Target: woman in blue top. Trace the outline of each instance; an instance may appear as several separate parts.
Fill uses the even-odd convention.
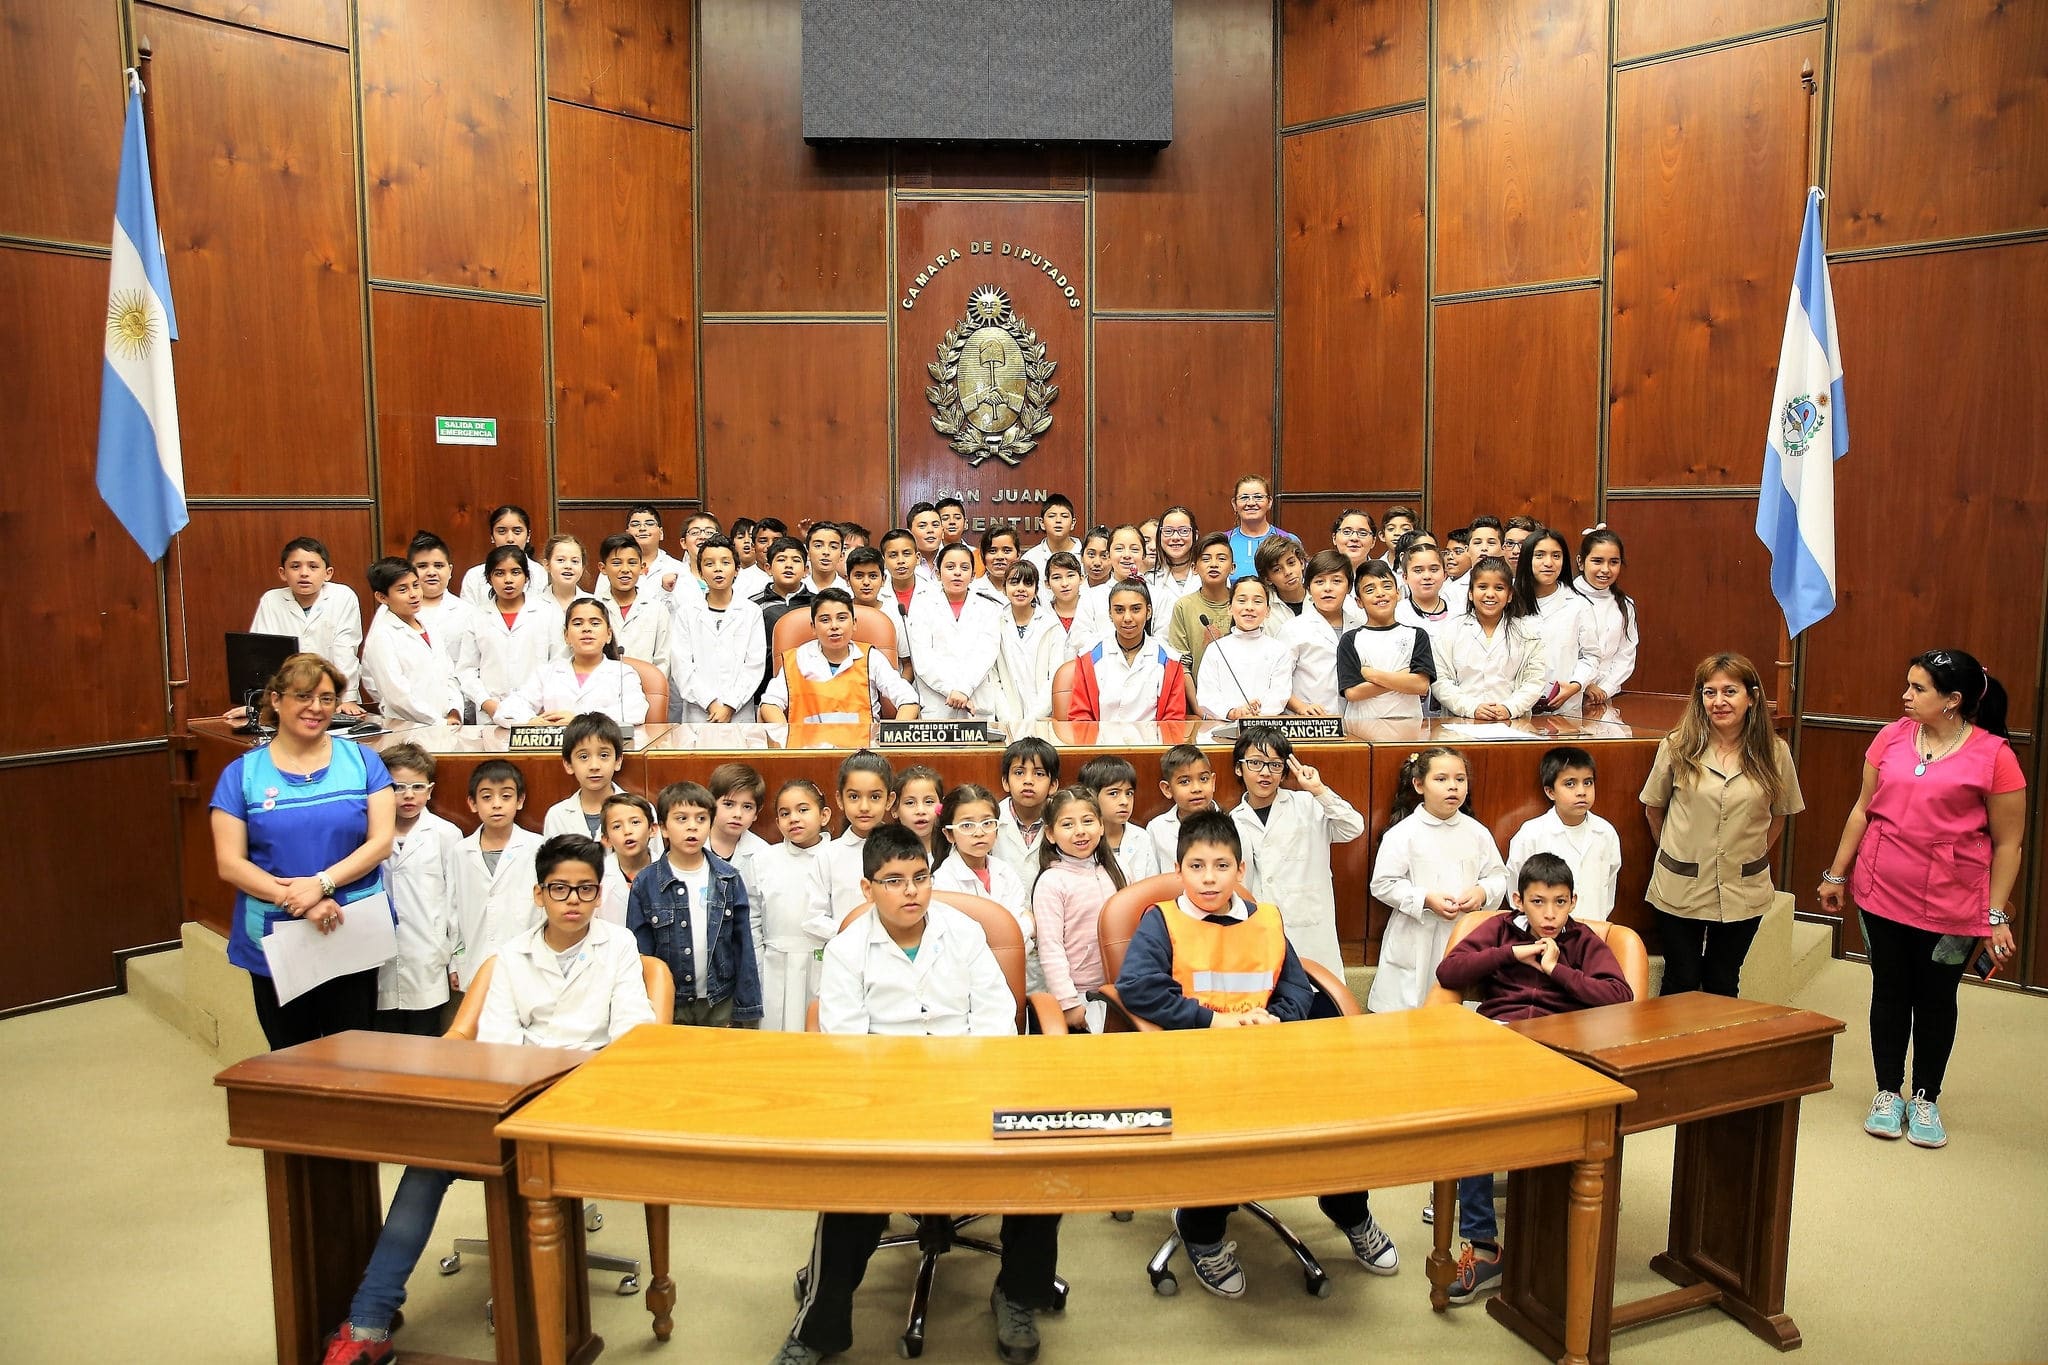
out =
[[[246,752],[227,767],[213,793],[211,821],[218,873],[237,893],[229,944],[229,961],[251,973],[257,1017],[273,1050],[346,1030],[373,1027],[377,971],[373,968],[329,981],[280,1005],[260,942],[285,917],[306,918],[327,933],[339,924],[347,905],[382,890],[381,865],[392,849],[396,803],[389,774],[376,753],[329,735],[326,728],[346,687],[341,671],[318,655],[303,652],[288,658],[267,686],[263,719],[277,724],[272,744]]]

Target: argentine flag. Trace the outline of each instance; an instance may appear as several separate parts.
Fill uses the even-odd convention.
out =
[[[1792,637],[1832,613],[1836,603],[1833,463],[1847,453],[1849,441],[1839,343],[1822,239],[1819,208],[1822,190],[1809,189],[1769,425],[1756,524],[1757,533],[1772,556],[1771,585]]]
[[[139,76],[131,69],[114,229],[105,337],[96,484],[105,502],[153,562],[163,558],[171,537],[188,523],[170,344],[177,338],[165,254],[159,237],[145,143]]]

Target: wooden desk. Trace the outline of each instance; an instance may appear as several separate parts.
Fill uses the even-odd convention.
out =
[[[1611,1332],[1714,1304],[1782,1351],[1797,1347],[1802,1339],[1784,1304],[1800,1096],[1830,1089],[1833,1039],[1844,1023],[1814,1012],[1695,992],[1514,1023],[1509,1028],[1631,1088],[1637,1095],[1620,1112],[1623,1135],[1677,1124],[1667,1248],[1650,1266],[1681,1288],[1628,1304],[1613,1305],[1616,1206],[1623,1149],[1618,1141],[1607,1164],[1590,1353],[1595,1363],[1607,1360]],[[1565,1287],[1556,1268],[1568,1245],[1567,1195],[1574,1171],[1557,1165],[1515,1172],[1501,1293],[1488,1304],[1489,1312],[1543,1352],[1556,1351],[1564,1324]]]
[[[539,1359],[523,1217],[516,1217],[510,1182],[513,1148],[493,1132],[500,1122],[592,1054],[357,1031],[250,1058],[218,1074],[215,1082],[227,1090],[230,1144],[264,1150],[279,1365],[314,1365],[322,1357],[324,1336],[343,1320],[383,1222],[377,1162],[425,1166],[480,1177],[485,1187],[497,1361],[502,1365],[530,1365]],[[570,1360],[594,1359],[603,1342],[591,1333],[587,1281],[580,1273],[555,1282],[556,1341],[573,1340]],[[567,1220],[570,1263],[581,1265],[582,1220],[572,1211]]]
[[[1607,1163],[1616,1144],[1617,1107],[1635,1098],[1626,1087],[1461,1009],[1434,1009],[1260,1028],[1087,1037],[950,1039],[850,1037],[644,1026],[606,1049],[497,1129],[518,1144],[519,1191],[528,1199],[530,1248],[538,1300],[552,1311],[566,1273],[564,1197],[783,1209],[965,1208],[986,1212],[1059,1212],[1209,1204],[1391,1185],[1531,1163],[1569,1162],[1573,1171],[1565,1360],[1586,1360]],[[1158,1138],[991,1139],[991,1111],[1076,1106],[1173,1107],[1174,1133]],[[542,1321],[542,1360],[562,1362],[563,1332]]]

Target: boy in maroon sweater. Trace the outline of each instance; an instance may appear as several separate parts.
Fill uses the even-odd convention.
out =
[[[1481,922],[1446,954],[1436,973],[1439,984],[1457,991],[1478,987],[1481,1015],[1499,1021],[1524,1019],[1633,1000],[1633,993],[1603,938],[1570,918],[1577,899],[1572,869],[1558,856],[1540,852],[1527,859],[1520,870],[1514,902],[1517,914],[1499,914]],[[1502,1272],[1493,1203],[1493,1175],[1488,1173],[1460,1179],[1458,1192],[1461,1232],[1465,1242],[1449,1297],[1453,1304],[1470,1303],[1499,1282]]]

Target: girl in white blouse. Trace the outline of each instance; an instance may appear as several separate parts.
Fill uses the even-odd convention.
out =
[[[938,824],[944,855],[933,871],[933,893],[954,892],[983,897],[1003,906],[1020,924],[1026,947],[1026,973],[1028,990],[1043,990],[1043,979],[1037,956],[1029,894],[1023,880],[1004,858],[992,857],[999,821],[997,798],[984,787],[967,782],[950,790],[939,811]]]
[[[1584,535],[1579,553],[1582,575],[1574,587],[1590,606],[1595,644],[1596,675],[1584,692],[1587,705],[1599,708],[1622,689],[1635,668],[1639,632],[1634,603],[1618,582],[1626,554],[1620,536],[1602,526]]]
[[[1561,532],[1542,527],[1524,542],[1517,568],[1517,592],[1543,642],[1547,688],[1536,710],[1575,715],[1582,713],[1582,692],[1597,673],[1596,645],[1590,604],[1572,589],[1574,577],[1570,552]]]
[[[579,713],[601,712],[629,731],[647,719],[647,700],[637,671],[617,657],[607,610],[597,598],[586,596],[572,602],[564,630],[569,657],[551,660],[538,667],[523,684],[496,708],[494,720],[505,728],[529,722],[562,726]]]
[[[827,941],[806,931],[812,886],[818,875],[818,859],[827,845],[823,833],[831,811],[817,785],[801,778],[786,781],[776,794],[776,817],[782,840],[757,853],[752,862],[760,893],[750,907],[754,944],[764,1005],[763,1030],[803,1032],[808,1004],[816,996],[820,966],[818,954]]]
[[[1009,609],[1003,615],[997,675],[1002,692],[996,715],[1004,722],[1039,720],[1049,715],[1051,674],[1065,658],[1064,635],[1051,608],[1039,604],[1040,576],[1037,566],[1027,559],[1011,565],[1003,587]]]
[[[1170,618],[1175,603],[1188,594],[1200,590],[1200,579],[1196,569],[1196,545],[1200,538],[1197,523],[1192,512],[1184,506],[1176,504],[1166,509],[1158,520],[1156,566],[1147,576],[1156,614],[1161,620]]]
[[[1529,715],[1547,687],[1542,642],[1513,591],[1511,571],[1503,559],[1489,556],[1471,570],[1468,611],[1434,636],[1436,676],[1432,694],[1446,712],[1495,723]]]
[[[941,547],[935,562],[941,592],[913,597],[909,615],[911,653],[916,661],[915,683],[922,719],[994,715],[1003,696],[996,670],[1007,605],[974,589],[974,551],[958,543]]]
[[[492,595],[489,604],[476,613],[477,669],[465,681],[465,689],[484,716],[493,716],[501,701],[548,660],[566,655],[561,614],[530,589],[525,551],[510,545],[493,548],[485,561],[486,579]]]
[[[1248,575],[1233,584],[1229,610],[1233,628],[1231,634],[1210,644],[1202,656],[1197,679],[1198,712],[1205,718],[1233,720],[1259,716],[1277,716],[1285,710],[1292,688],[1294,651],[1289,644],[1264,631],[1270,605],[1266,583]]]
[[[1458,750],[1436,745],[1411,756],[1402,767],[1392,808],[1397,823],[1382,838],[1370,883],[1371,894],[1393,911],[1382,937],[1378,967],[1367,1002],[1370,1012],[1387,1012],[1419,1007],[1425,1000],[1458,919],[1465,913],[1499,906],[1506,892],[1506,871],[1488,828],[1463,812],[1470,791],[1466,763]]]

